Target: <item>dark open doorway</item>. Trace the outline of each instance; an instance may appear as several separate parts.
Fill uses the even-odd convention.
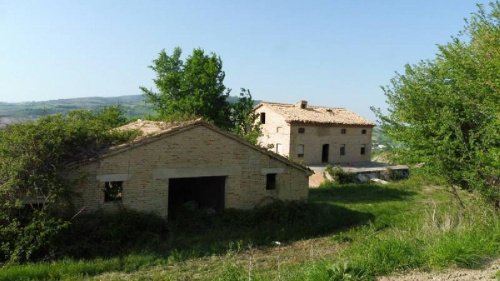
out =
[[[174,178],[169,180],[168,215],[169,219],[175,219],[176,215],[184,208],[196,209],[219,212],[224,209],[225,195],[225,176],[218,176],[216,177],[206,177],[184,178]]]
[[[323,144],[322,149],[322,162],[328,162],[329,160],[329,144]]]

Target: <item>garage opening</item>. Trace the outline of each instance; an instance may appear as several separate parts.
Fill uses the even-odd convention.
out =
[[[169,179],[168,220],[176,218],[182,210],[198,210],[208,212],[219,212],[224,209],[225,195],[225,176],[218,176],[214,177],[177,178]]]

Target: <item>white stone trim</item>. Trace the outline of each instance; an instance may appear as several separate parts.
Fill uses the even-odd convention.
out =
[[[279,174],[284,173],[285,169],[283,168],[263,168],[261,169],[261,173],[262,175],[273,174]]]
[[[156,179],[182,178],[198,177],[221,176],[241,175],[241,168],[234,166],[229,166],[225,167],[223,166],[221,167],[215,167],[193,168],[187,168],[165,169],[157,169],[153,171],[153,178]]]
[[[121,181],[125,181],[129,179],[131,175],[127,174],[106,174],[104,175],[97,175],[96,178],[98,181],[102,182]]]

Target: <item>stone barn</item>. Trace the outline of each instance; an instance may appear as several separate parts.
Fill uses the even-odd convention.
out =
[[[156,213],[166,218],[172,218],[181,206],[218,211],[228,208],[247,209],[266,204],[275,200],[306,200],[308,196],[308,180],[311,170],[284,157],[254,145],[230,133],[224,131],[202,120],[198,120],[177,124],[139,120],[117,129],[136,129],[142,131],[142,135],[131,142],[110,148],[98,157],[77,163],[69,168],[68,178],[72,180],[74,190],[73,205],[84,212],[103,211],[113,211],[123,208]]]

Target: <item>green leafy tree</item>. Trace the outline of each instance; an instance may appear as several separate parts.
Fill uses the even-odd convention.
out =
[[[231,114],[231,121],[233,125],[233,132],[242,137],[251,143],[256,144],[259,136],[261,135],[261,131],[260,124],[257,120],[258,115],[253,110],[255,103],[249,90],[242,87],[240,95],[237,101],[232,105]]]
[[[394,156],[397,160],[412,163],[423,163],[428,172],[444,176],[456,195],[456,186],[471,191],[479,191],[498,206],[500,201],[499,183],[500,167],[500,27],[500,3],[496,1],[491,3],[489,11],[479,5],[479,10],[467,21],[464,30],[448,44],[440,46],[436,58],[413,65],[406,65],[404,74],[397,74],[391,81],[391,85],[383,88],[388,102],[388,113],[384,114],[379,110],[374,110],[380,120],[383,129],[397,144],[394,149]]]
[[[191,55],[187,57],[185,61],[181,60],[182,50],[177,47],[170,56],[163,50],[159,53],[159,57],[155,59],[150,67],[156,74],[154,81],[157,92],[144,87],[140,87],[147,101],[159,115],[159,119],[170,120],[189,119],[200,117],[212,122],[219,127],[233,132],[255,144],[260,133],[260,128],[255,123],[256,119],[252,111],[254,104],[250,91],[246,89],[242,90],[236,102],[230,103],[228,99],[230,90],[224,86],[225,73],[222,69],[222,61],[220,57],[213,53],[206,55],[203,49],[194,49]]]
[[[111,128],[117,127],[126,124],[128,120],[126,117],[126,113],[122,105],[112,105],[112,106],[108,106],[103,108],[99,111],[97,112],[96,116],[99,121],[105,126]]]
[[[227,100],[230,90],[224,86],[223,81],[225,77],[225,73],[222,69],[222,61],[214,52],[207,56],[203,49],[194,49],[192,54],[187,57],[185,61],[181,60],[181,49],[176,47],[170,57],[163,49],[159,54],[159,57],[153,61],[153,65],[149,67],[156,72],[156,78],[153,80],[158,92],[148,89],[144,87],[140,87],[144,94],[147,102],[151,103],[153,107],[159,114],[161,118],[181,118],[202,117],[214,122],[218,126],[222,128],[227,129],[231,127],[230,116],[230,105]]]
[[[69,197],[71,196],[69,188],[71,184],[65,180],[64,173],[68,163],[95,156],[106,147],[129,140],[135,134],[130,132],[121,132],[110,129],[123,121],[123,117],[113,108],[96,113],[80,110],[70,112],[66,115],[50,115],[30,122],[8,125],[5,129],[0,131],[0,261],[5,260],[16,262],[29,260],[35,257],[44,257],[50,254],[52,242],[61,229],[65,228],[69,223],[68,217],[73,215],[65,212],[70,210]]]

